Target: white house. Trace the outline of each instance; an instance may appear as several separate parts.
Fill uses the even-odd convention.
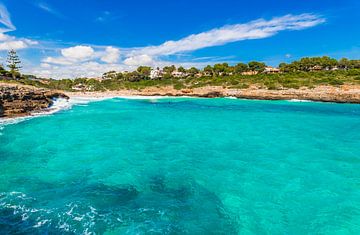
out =
[[[269,67],[265,67],[264,73],[271,74],[276,73],[280,73],[280,69],[268,66]]]
[[[186,73],[175,70],[175,72],[174,70],[171,74],[173,77],[180,78],[186,77],[188,75]]]
[[[162,78],[164,74],[163,70],[162,70],[158,68],[156,69],[152,69],[150,72],[150,79],[153,79]]]

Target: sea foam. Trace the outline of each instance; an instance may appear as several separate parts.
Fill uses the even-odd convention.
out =
[[[81,98],[75,97],[70,99],[58,98],[53,100],[53,104],[48,108],[44,110],[35,112],[32,112],[31,115],[23,117],[7,118],[0,118],[0,131],[7,125],[17,124],[17,123],[21,122],[37,117],[49,115],[59,112],[59,111],[71,109],[74,105],[79,105],[86,104],[90,102],[92,102],[104,100],[103,98]],[[1,136],[1,131],[0,134]]]

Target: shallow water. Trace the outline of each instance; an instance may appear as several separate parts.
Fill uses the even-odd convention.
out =
[[[39,117],[0,128],[0,234],[24,233],[33,234],[259,234],[360,234],[360,105],[333,104],[302,102],[180,98],[135,100],[116,98],[75,106],[71,109],[47,116]]]

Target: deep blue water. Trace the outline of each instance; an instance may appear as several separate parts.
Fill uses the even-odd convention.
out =
[[[0,234],[79,234],[89,233],[104,234],[360,234],[360,105],[303,102],[181,98],[133,100],[117,98],[79,105],[55,114],[31,119],[16,124],[3,126],[0,130]]]

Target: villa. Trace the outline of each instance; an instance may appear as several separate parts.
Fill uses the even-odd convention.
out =
[[[319,65],[316,65],[312,67],[311,66],[310,71],[319,71],[323,70],[323,67]]]
[[[280,69],[269,66],[268,66],[266,67],[265,68],[264,73],[269,74],[273,74],[282,72],[280,70]]]
[[[158,68],[151,70],[150,73],[150,79],[155,79],[162,78],[164,74],[164,71],[162,69]]]
[[[186,73],[175,70],[175,71],[172,72],[171,75],[176,78],[182,78],[188,76],[188,74]]]
[[[241,75],[254,75],[258,74],[258,71],[244,71],[246,72],[242,72]]]

